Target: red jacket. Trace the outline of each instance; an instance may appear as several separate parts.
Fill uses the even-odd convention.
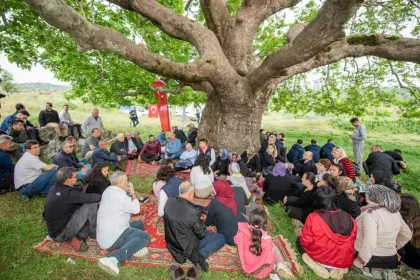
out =
[[[353,180],[354,177],[356,177],[356,175],[352,161],[348,158],[341,158],[337,163],[341,164],[343,167],[346,173],[346,176],[349,178]],[[336,163],[333,159],[332,163]]]
[[[159,141],[155,140],[154,142],[147,141],[144,146],[139,155],[140,157],[145,153],[157,155],[160,155],[161,153],[161,145]]]
[[[307,254],[315,261],[322,264],[338,268],[347,268],[351,266],[354,260],[354,247],[357,231],[357,224],[353,218],[351,218],[353,222],[353,230],[349,236],[344,236],[333,232],[321,217],[315,212],[310,214],[307,218],[301,233],[300,241]]]

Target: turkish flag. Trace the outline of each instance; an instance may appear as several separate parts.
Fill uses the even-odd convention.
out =
[[[158,118],[159,116],[158,106],[155,104],[149,104],[148,107],[148,117],[151,118]]]
[[[169,131],[171,131],[170,122],[169,111],[167,94],[164,92],[157,91],[156,93],[155,91],[155,95],[158,100],[157,108],[158,106],[158,108],[161,125],[162,130]],[[152,86],[155,88],[159,87],[163,87],[166,85],[163,81],[157,80],[152,83]]]

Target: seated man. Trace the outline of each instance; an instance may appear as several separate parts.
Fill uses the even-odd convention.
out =
[[[25,151],[24,144],[27,140],[35,140],[33,139],[29,139],[29,134],[25,131],[24,126],[24,121],[19,119],[15,119],[12,123],[12,127],[8,128],[7,134],[12,137],[12,141],[17,144],[16,145],[17,150],[14,151],[13,155],[17,157],[19,159]]]
[[[43,216],[47,227],[49,236],[54,240],[60,242],[72,240],[71,244],[75,251],[86,251],[88,247],[85,240],[89,237],[96,237],[96,223],[98,203],[101,199],[100,194],[90,194],[84,193],[80,187],[75,187],[77,179],[76,169],[71,167],[65,167],[58,170],[55,177],[55,183],[51,190],[48,194],[45,203]]]
[[[263,159],[264,155],[264,152],[266,152],[268,148],[269,145],[275,145],[275,146],[277,150],[277,156],[275,160],[277,161],[286,162],[286,160],[285,156],[282,156],[281,152],[278,151],[283,151],[283,154],[285,154],[285,148],[283,142],[277,139],[275,135],[271,134],[273,135],[270,135],[261,147],[260,146],[259,155],[260,159]]]
[[[175,170],[168,166],[163,166],[161,172],[164,177],[168,178],[166,182],[162,187],[160,192],[159,199],[158,215],[163,218],[164,212],[164,207],[168,198],[173,197],[177,197],[179,192],[179,187],[184,181],[184,180],[175,176]]]
[[[382,147],[379,145],[373,145],[371,148],[371,152],[367,158],[366,163],[369,175],[370,177],[371,172],[376,171],[381,171],[384,175],[384,179],[388,180],[392,179],[393,175],[396,175],[400,173],[400,170],[392,157],[382,152]]]
[[[396,149],[393,151],[386,151],[382,152],[392,157],[400,169],[405,169],[407,168],[407,164],[404,161],[401,154],[402,154],[402,151],[400,149]]]
[[[334,140],[332,139],[328,139],[327,143],[323,146],[322,146],[320,154],[320,158],[325,158],[331,160],[329,161],[333,161],[333,157],[332,154],[333,148],[335,148]]]
[[[186,146],[186,150],[181,154],[180,159],[175,165],[175,169],[176,171],[185,170],[192,168],[198,155],[198,153],[197,151],[193,149],[192,145],[189,143],[187,143]]]
[[[305,151],[309,151],[312,152],[313,156],[313,161],[317,164],[320,158],[320,155],[321,147],[316,144],[318,142],[314,139],[312,139],[310,145],[305,146]]]
[[[51,103],[46,103],[45,108],[47,109],[42,111],[41,111],[39,115],[39,123],[41,127],[51,127],[55,129],[56,135],[60,138],[67,137],[68,135],[68,126],[63,123],[60,123],[58,112],[52,109],[52,107],[53,107]]]
[[[29,197],[37,195],[46,196],[54,183],[57,165],[53,164],[46,164],[39,159],[40,149],[39,143],[34,140],[28,140],[24,145],[26,151],[16,164],[14,176],[14,182],[16,191],[25,199]],[[48,172],[42,173],[43,170]]]
[[[302,178],[304,173],[309,172],[313,172],[311,173],[317,174],[318,171],[315,163],[313,160],[313,156],[312,152],[308,151],[304,153],[303,158],[302,160],[298,160],[294,162],[293,174],[299,175],[301,179]]]
[[[199,264],[204,271],[208,271],[208,265],[205,260],[213,253],[223,247],[225,243],[225,239],[223,235],[218,233],[208,232],[204,222],[201,218],[203,207],[193,203],[194,195],[194,186],[188,181],[184,181],[179,188],[179,196],[170,198],[167,201],[164,208],[164,221],[165,239],[167,248],[177,262],[181,264],[185,263],[188,258],[194,265]]]
[[[216,157],[214,149],[208,145],[208,143],[206,139],[201,139],[199,142],[199,154],[203,154],[206,156],[208,165],[211,166],[215,163],[216,159]]]
[[[180,156],[182,152],[182,144],[180,140],[176,138],[175,134],[172,132],[171,132],[168,139],[164,153],[161,157],[167,160],[170,159],[170,160],[174,160],[179,159]]]
[[[116,141],[111,145],[110,152],[113,153],[118,154],[116,155],[120,156],[121,160],[130,159],[130,160],[136,158],[134,157],[133,156],[131,151],[129,154],[128,148],[125,143],[124,138],[124,134],[122,133],[118,133],[116,139]]]
[[[93,109],[92,112],[91,116],[87,117],[83,123],[82,126],[83,133],[85,133],[85,137],[90,137],[93,130],[94,129],[98,129],[101,133],[104,129],[102,119],[99,115],[99,110],[97,109]]]
[[[172,127],[173,133],[174,133],[176,138],[180,140],[182,144],[183,149],[184,148],[187,142],[187,138],[183,130],[178,129],[177,125]]]
[[[27,112],[25,106],[21,103],[17,103],[15,106],[16,111],[15,114],[21,113],[26,116],[23,118],[18,118],[25,121],[25,130],[26,130],[32,135],[32,139],[34,136],[36,141],[37,140],[40,144],[41,146],[45,145],[49,143],[49,141],[45,141],[40,138],[40,133],[38,128],[36,127],[27,119],[30,115],[28,111]]]
[[[10,155],[6,152],[11,149],[13,145],[12,138],[6,135],[0,135],[0,195],[8,192],[13,190],[14,183],[13,178],[14,180],[14,172],[15,166],[12,161]]]
[[[301,160],[303,157],[304,152],[305,152],[302,146],[304,140],[298,139],[296,144],[294,144],[287,154],[287,159],[292,163],[296,161],[297,160]]]
[[[132,139],[134,143],[135,143],[137,147],[139,147],[137,151],[140,152],[142,149],[144,145],[144,144],[141,139],[139,134],[140,133],[136,131],[136,132],[133,133],[133,139]]]
[[[101,140],[100,142],[99,140],[99,147],[94,150],[92,156],[92,165],[94,166],[99,163],[105,163],[107,164],[112,163],[115,169],[116,170],[120,170],[119,163],[121,159],[121,157],[117,155],[106,150],[107,146],[107,142],[105,140]]]
[[[163,130],[161,132],[156,138],[157,141],[160,142],[161,146],[165,146],[167,143],[166,132],[167,131]]]
[[[74,150],[74,146],[71,141],[65,141],[62,145],[62,149],[60,149],[56,155],[53,160],[53,163],[57,165],[59,170],[60,169],[66,167],[72,167],[76,169],[77,173],[77,178],[82,181],[89,174],[91,170],[91,166],[89,164],[85,164],[79,161],[73,152]]]
[[[148,254],[147,246],[151,240],[149,234],[143,231],[144,227],[142,221],[136,221],[130,222],[131,214],[138,214],[140,211],[140,203],[136,196],[134,189],[129,188],[126,173],[119,171],[113,173],[110,179],[111,185],[104,191],[98,213],[97,222],[97,241],[102,249],[112,250],[117,249],[116,251],[103,258],[98,260],[99,267],[114,275],[119,275],[119,264],[133,255],[139,257]]]
[[[139,155],[139,162],[143,161],[149,163],[156,164],[156,161],[159,161],[160,156],[161,152],[161,145],[159,141],[155,140],[155,138],[153,135],[149,135],[149,139],[144,146]]]
[[[99,139],[101,135],[101,131],[97,128],[93,128],[95,129],[92,129],[91,134],[86,140],[84,144],[81,152],[81,156],[87,160],[88,160],[92,159],[92,155],[94,150],[98,147]]]
[[[74,127],[78,128],[77,129],[79,138],[84,138],[81,131],[81,124],[77,124],[79,123],[73,121],[68,111],[68,105],[64,105],[63,108],[64,109],[60,112],[59,116],[61,123],[63,123],[68,126],[71,135],[74,136]]]
[[[128,151],[128,153],[136,158],[138,157],[138,153],[140,152],[144,145],[139,137],[138,133],[139,132],[135,132],[135,136],[137,134],[137,139],[132,137],[132,133],[128,131],[127,130],[124,140],[125,146],[127,147]]]

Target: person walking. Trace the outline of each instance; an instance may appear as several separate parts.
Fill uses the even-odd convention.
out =
[[[363,159],[364,141],[366,140],[367,136],[366,131],[366,127],[362,124],[360,122],[358,118],[352,118],[350,121],[353,126],[355,127],[354,130],[353,134],[348,136],[352,139],[354,156],[355,157],[355,161],[360,171],[362,168],[363,163]]]

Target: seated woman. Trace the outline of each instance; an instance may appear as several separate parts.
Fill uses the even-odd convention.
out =
[[[414,196],[407,194],[400,194],[399,196],[401,200],[401,206],[400,213],[403,219],[411,230],[413,234],[411,239],[403,248],[398,251],[398,253],[401,257],[402,262],[412,268],[416,269],[420,269],[420,212],[419,205],[417,200]]]
[[[379,185],[372,185],[367,190],[366,197],[367,205],[363,207],[361,215],[356,219],[358,228],[357,237],[355,242],[356,256],[353,265],[358,268],[363,269],[364,273],[374,275],[384,275],[390,279],[396,279],[396,275],[388,269],[396,269],[399,264],[399,258],[396,252],[409,242],[412,237],[410,229],[402,218],[399,212],[401,204],[400,200],[395,192],[385,186]]]
[[[267,278],[274,269],[281,278],[294,278],[294,277],[290,270],[286,265],[282,256],[279,250],[275,245],[271,237],[266,230],[267,230],[268,218],[267,214],[262,208],[257,208],[250,213],[249,218],[249,223],[238,223],[238,231],[234,239],[240,259],[242,268],[246,274],[258,279]]]
[[[110,181],[108,179],[108,172],[109,170],[108,163],[99,163],[94,166],[91,173],[85,178],[83,183],[86,187],[86,193],[94,193],[102,195],[106,188],[111,185]]]
[[[207,226],[215,225],[218,233],[223,234],[228,245],[234,246],[234,237],[238,230],[238,222],[247,222],[246,218],[241,213],[235,199],[235,195],[232,187],[224,180],[219,180],[213,183],[215,193],[215,197],[210,203],[207,209],[206,221],[205,222]]]
[[[354,218],[358,217],[361,212],[359,205],[359,196],[357,192],[357,188],[351,179],[345,176],[345,172],[343,166],[340,164],[332,164],[330,168],[331,174],[336,182],[335,189],[338,199],[339,204],[342,210],[347,212]]]
[[[262,169],[261,160],[258,154],[258,153],[255,152],[255,149],[251,148],[243,153],[241,156],[243,162],[245,162],[247,167],[257,176],[261,174]]]
[[[331,188],[327,186],[325,187],[317,188],[314,194],[313,213],[309,214],[304,225],[300,238],[297,239],[297,246],[305,263],[320,277],[326,279],[330,277],[334,279],[342,279],[343,275],[353,263],[354,257],[354,243],[356,238],[357,228],[356,221],[347,213],[341,210],[337,202],[335,191]]]
[[[328,186],[334,189],[336,189],[336,186],[337,182],[331,174],[324,174],[319,182],[317,182],[317,187],[324,186]]]
[[[211,195],[214,195],[214,190],[213,185],[214,177],[213,172],[209,166],[207,162],[207,158],[205,154],[199,154],[191,171],[190,176],[190,181],[193,185],[195,189],[195,196],[201,198],[205,198]]]
[[[153,183],[153,193],[159,201],[160,196],[160,192],[163,186],[165,185],[169,178],[173,177],[172,176],[173,171],[171,167],[166,165],[165,166],[161,166],[158,171],[155,179]]]
[[[304,224],[308,215],[313,211],[312,204],[313,204],[312,195],[313,191],[316,189],[315,182],[315,175],[311,172],[305,172],[302,178],[302,183],[305,187],[292,193],[287,196],[285,196],[283,201],[286,206],[286,210],[288,211],[288,216],[294,219],[299,220]]]
[[[215,163],[211,167],[213,171],[215,176],[218,177],[222,175],[228,175],[228,166],[230,162],[229,159],[229,154],[227,149],[223,149],[223,148],[219,150],[219,155],[216,159]]]
[[[386,179],[384,173],[380,171],[372,171],[368,182],[367,183],[368,185],[375,184],[383,185],[393,190],[398,193],[401,193],[401,186],[394,180],[390,179]]]
[[[233,153],[229,153],[229,158],[231,163],[235,163],[234,162],[238,164],[240,169],[240,172],[245,179],[247,188],[251,193],[256,191],[260,193],[263,191],[258,187],[256,183],[256,179],[251,171],[247,166],[245,162],[244,162],[239,154]]]
[[[244,191],[248,200],[250,199],[251,195],[251,193],[247,187],[245,177],[240,173],[240,169],[239,165],[235,162],[234,162],[229,165],[229,170],[230,176],[227,177],[227,181],[228,179],[232,184],[233,187],[239,187],[243,188]]]
[[[292,176],[286,173],[286,165],[282,162],[278,162],[275,166],[272,173],[268,174],[264,182],[263,189],[264,194],[263,196],[263,200],[265,204],[273,205],[278,202],[283,200],[286,194],[291,193],[292,189],[296,188],[297,183]]]
[[[276,146],[273,144],[269,144],[266,151],[263,153],[262,158],[262,164],[264,173],[269,174],[271,173],[273,169],[276,162],[277,154]]]
[[[320,159],[318,163],[316,164],[318,172],[316,176],[316,182],[319,182],[324,174],[330,174],[330,171],[331,161],[327,159]]]
[[[344,150],[340,147],[334,147],[332,150],[333,159],[332,163],[341,164],[344,168],[344,169],[346,176],[353,180],[356,176],[356,173],[352,162],[347,156]]]

